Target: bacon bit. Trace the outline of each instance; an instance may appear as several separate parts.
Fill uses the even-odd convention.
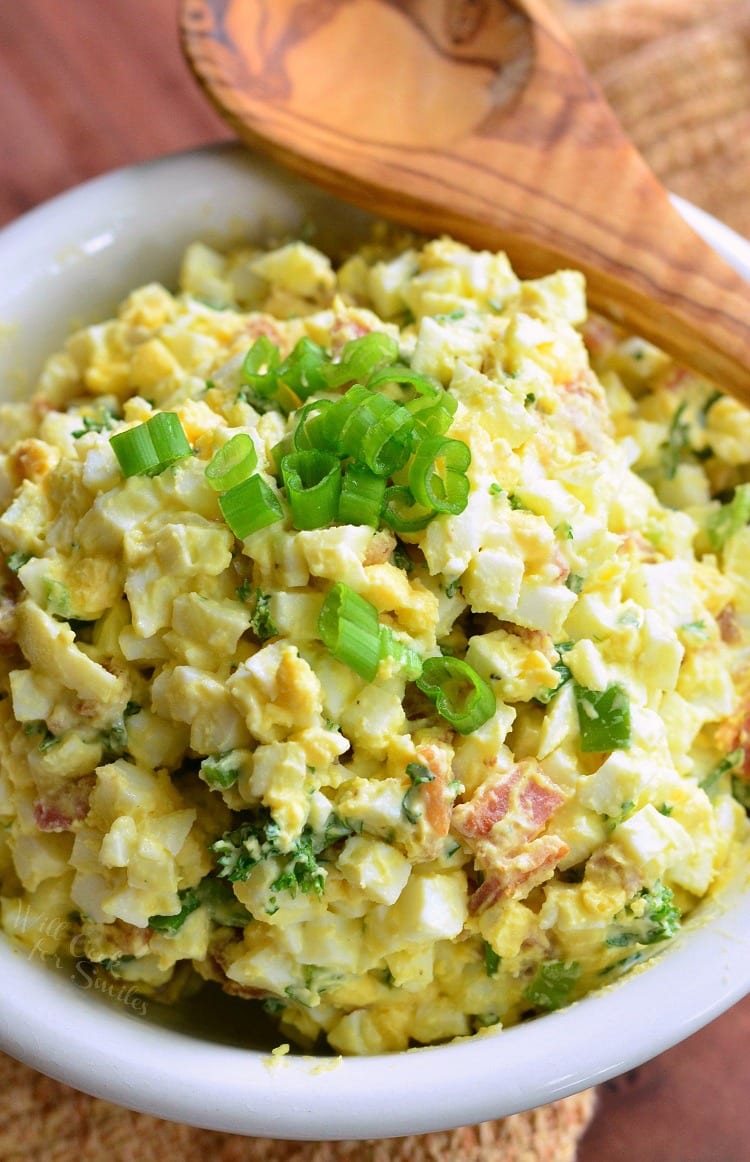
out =
[[[742,639],[741,627],[740,627],[733,604],[727,604],[719,613],[716,618],[722,641],[731,645],[739,644]]]
[[[15,479],[19,483],[25,480],[38,484],[54,469],[60,458],[59,452],[53,447],[35,438],[29,438],[20,441],[15,445],[8,459],[8,466]]]
[[[557,836],[551,835],[536,839],[524,849],[492,870],[482,884],[470,897],[469,910],[473,914],[483,911],[502,899],[517,899],[525,897],[536,887],[550,877],[559,862],[569,851],[568,845]]]
[[[539,764],[534,759],[523,759],[496,783],[484,785],[469,803],[455,809],[454,818],[456,829],[467,838],[483,839],[489,836],[496,824],[509,817],[514,842],[534,839],[565,800],[563,792],[545,776]]]
[[[266,337],[282,349],[286,340],[284,334],[273,316],[260,313],[249,317],[244,329],[246,334],[253,339]]]
[[[61,832],[70,831],[74,822],[80,821],[87,815],[89,807],[89,797],[95,782],[94,777],[87,775],[64,786],[53,796],[47,799],[41,798],[34,803],[33,810],[34,820],[39,830],[45,832]]]
[[[332,354],[338,355],[346,344],[351,341],[362,337],[371,332],[372,326],[353,314],[345,313],[336,316],[332,324],[330,332]]]
[[[439,838],[445,837],[449,831],[453,808],[448,786],[452,776],[452,767],[453,749],[439,744],[422,744],[416,748],[418,762],[427,767],[434,777],[432,781],[424,783],[418,788],[418,794],[422,804],[424,813],[423,817],[435,836]]]

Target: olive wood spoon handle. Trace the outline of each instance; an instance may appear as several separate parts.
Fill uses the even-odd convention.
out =
[[[241,137],[340,197],[429,235],[445,231],[474,246],[505,250],[521,275],[534,277],[566,265],[585,272],[591,304],[665,349],[750,405],[750,287],[684,221],[630,142],[543,0],[182,0],[181,28],[184,51],[198,79]]]

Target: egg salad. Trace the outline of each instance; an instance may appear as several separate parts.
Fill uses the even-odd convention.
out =
[[[645,342],[587,314],[582,276],[568,270],[523,283],[500,253],[475,252],[447,238],[424,243],[381,235],[337,266],[305,241],[223,254],[199,242],[187,249],[176,294],[155,283],[132,292],[113,319],[78,331],[48,360],[32,398],[0,405],[0,921],[7,936],[48,956],[73,955],[100,977],[171,1002],[209,981],[274,1013],[284,1038],[348,1054],[391,1052],[502,1026],[563,1006],[663,949],[733,861],[746,858],[750,796],[750,412]]]

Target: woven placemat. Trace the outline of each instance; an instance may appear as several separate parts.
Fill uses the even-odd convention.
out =
[[[747,0],[552,0],[625,127],[662,181],[743,233],[750,235],[750,6]],[[0,1162],[168,1162],[178,1158],[184,1162],[351,1162],[574,1162],[578,1143],[592,1115],[595,1098],[591,1091],[528,1113],[455,1131],[378,1142],[284,1143],[197,1130],[126,1111],[56,1083],[0,1054]]]

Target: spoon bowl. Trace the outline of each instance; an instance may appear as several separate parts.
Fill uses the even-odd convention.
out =
[[[623,131],[544,2],[534,0],[182,0],[181,25],[184,51],[199,81],[242,138],[333,193],[399,223],[429,234],[446,232],[474,246],[505,250],[523,277],[534,277],[566,265],[585,272],[591,305],[648,338],[750,405],[750,286],[686,225]]]

